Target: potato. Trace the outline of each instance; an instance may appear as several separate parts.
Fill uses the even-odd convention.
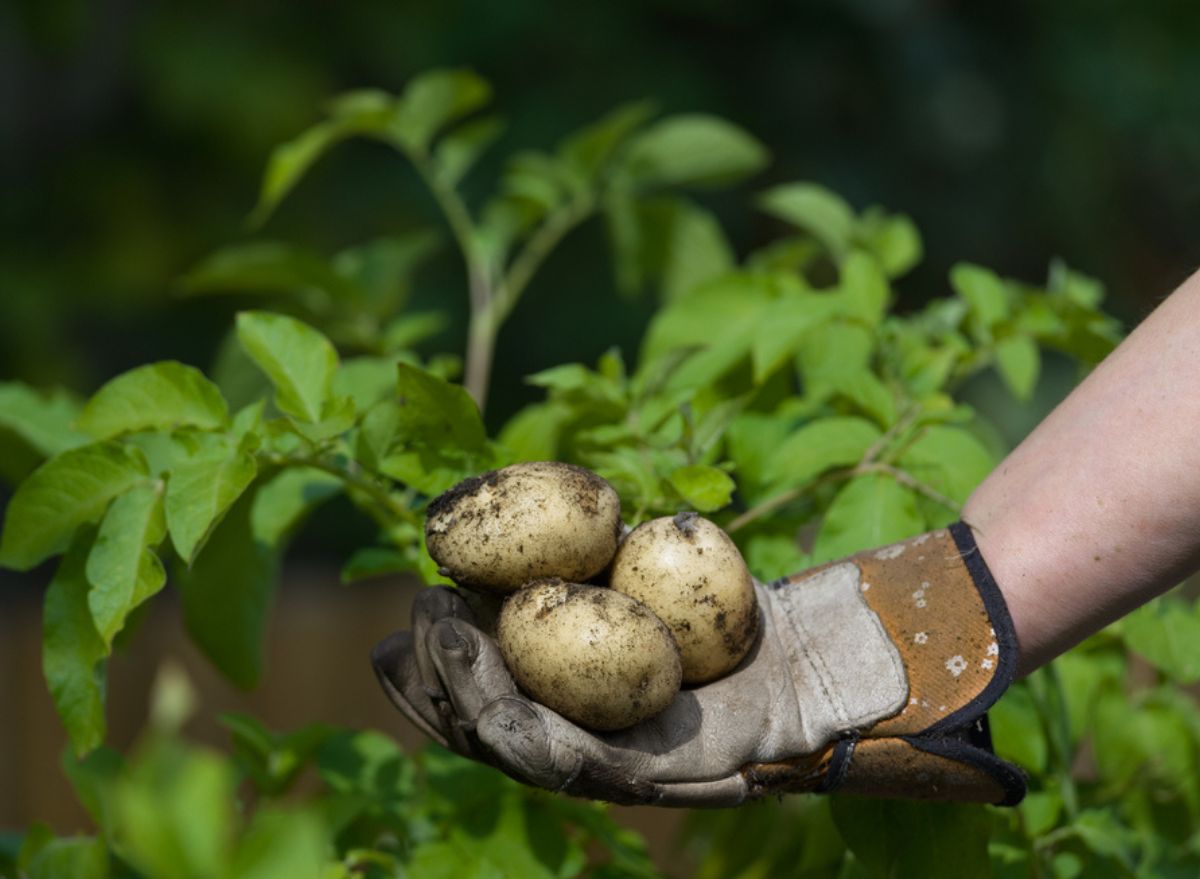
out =
[[[512,592],[536,578],[557,577],[571,581],[585,581],[601,571],[611,562],[622,531],[619,496],[608,482],[586,469],[556,462],[534,462],[514,465],[466,480],[434,500],[428,508],[426,523],[427,549],[444,573],[461,585],[499,592]]]
[[[536,582],[508,597],[500,614],[497,638],[505,663],[519,685],[529,696],[578,724],[596,731],[609,731],[628,727],[654,716],[669,705],[680,688],[682,674],[679,651],[666,625],[640,602],[609,589],[549,579]]]
[[[738,549],[721,528],[693,513],[653,519],[635,528],[620,545],[610,575],[610,587],[644,603],[667,624],[679,646],[682,658],[684,684],[696,684],[714,680],[732,670],[752,647],[759,629],[759,613],[752,578]]]

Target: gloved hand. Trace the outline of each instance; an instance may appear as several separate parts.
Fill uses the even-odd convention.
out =
[[[593,734],[521,694],[506,669],[496,643],[474,624],[475,615],[457,589],[426,589],[415,601],[411,631],[398,632],[376,647],[372,662],[392,702],[430,737],[462,755],[492,764],[521,781],[575,795],[616,802],[682,806],[730,806],[770,793],[842,791],[883,796],[1016,804],[1026,791],[1021,771],[993,755],[984,712],[1011,683],[1018,659],[1008,612],[967,527],[960,524],[756,587],[762,616],[759,641],[729,677],[682,691],[663,713],[631,729]]]

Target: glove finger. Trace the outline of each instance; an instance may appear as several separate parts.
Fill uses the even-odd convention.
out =
[[[416,661],[420,676],[431,697],[436,700],[446,698],[436,670],[426,648],[429,629],[441,619],[454,618],[473,621],[474,616],[467,604],[454,588],[434,587],[419,591],[414,601],[411,616]]]
[[[372,665],[385,692],[394,705],[416,726],[425,734],[443,746],[449,746],[446,737],[442,734],[440,713],[431,701],[418,669],[414,651],[413,632],[403,631],[395,633],[376,646],[372,652]]]
[[[482,745],[490,751],[496,764],[510,774],[528,783],[551,790],[622,804],[653,804],[661,798],[660,785],[636,776],[624,755],[613,754],[611,760],[597,759],[589,745],[604,746],[588,733],[570,724],[545,708],[518,695],[501,697],[486,706],[479,716],[476,732]],[[553,734],[550,729],[555,717],[567,727]]]
[[[737,805],[747,799],[748,787],[733,756],[720,754],[720,747],[699,737],[699,727],[680,718],[698,714],[697,704],[685,694],[662,716],[667,722],[652,721],[624,732],[602,737],[591,734],[546,707],[520,697],[502,698],[486,706],[477,723],[477,734],[482,745],[493,752],[496,760],[515,774],[535,784],[575,795],[621,803],[689,807]]]
[[[460,723],[473,730],[481,712],[486,705],[499,698],[517,694],[515,682],[506,667],[496,642],[472,625],[460,619],[445,618],[433,624],[429,629],[426,640],[426,651]]]
[[[723,778],[708,781],[694,782],[666,783],[660,785],[660,793],[655,805],[676,808],[720,808],[740,805],[747,800],[749,791],[746,780],[739,772]]]

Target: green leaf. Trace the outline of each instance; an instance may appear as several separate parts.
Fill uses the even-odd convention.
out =
[[[102,840],[88,837],[54,839],[38,851],[31,859],[22,875],[28,879],[107,879],[110,875],[108,850]]]
[[[252,529],[252,516],[257,489],[242,495],[212,532],[203,551],[190,567],[178,570],[173,580],[180,590],[187,629],[196,643],[224,675],[239,686],[248,689],[258,681],[262,664],[262,645],[267,615],[278,577],[279,551],[257,538]]]
[[[865,252],[855,249],[846,256],[841,267],[840,292],[845,303],[847,314],[872,325],[878,325],[886,313],[891,294],[890,288],[878,262]]]
[[[463,387],[447,382],[411,365],[402,363],[398,367],[397,393],[398,397],[398,419],[396,425],[398,436],[404,442],[418,442],[425,445],[439,446],[446,445],[470,452],[481,453],[486,450],[487,441],[486,432],[476,403]]]
[[[825,514],[815,541],[813,553],[814,564],[844,557],[859,551],[892,543],[921,532],[925,524],[917,510],[914,494],[887,475],[869,474],[854,478],[839,491]]]
[[[46,682],[57,711],[66,729],[74,752],[81,757],[103,743],[105,732],[106,657],[109,650],[96,630],[88,604],[87,558],[94,534],[89,530],[78,534],[46,590],[44,604],[42,666]]]
[[[107,382],[87,403],[77,421],[79,429],[98,439],[107,439],[126,433],[152,429],[170,430],[185,427],[213,430],[223,427],[228,421],[227,405],[218,388],[197,369],[174,361],[163,361],[133,369]]]
[[[331,118],[311,127],[293,139],[278,146],[270,156],[263,180],[258,203],[251,217],[251,223],[256,226],[264,222],[316,161],[335,145],[345,139],[359,134],[378,134],[385,129],[392,110],[393,99],[384,92],[365,90],[345,95],[335,102]]]
[[[745,555],[748,566],[755,576],[766,582],[803,570],[810,566],[809,558],[801,549],[795,537],[784,534],[761,534],[750,538],[747,544]]]
[[[274,595],[282,549],[308,512],[341,489],[341,482],[335,476],[309,467],[286,469],[240,496],[211,534],[203,550],[188,569],[177,571],[187,627],[193,638],[224,674],[237,685],[247,689],[255,684],[261,671],[263,638],[268,610]]]
[[[18,570],[28,570],[51,556],[62,552],[79,525],[99,521],[111,499],[147,477],[147,462],[140,451],[114,442],[98,442],[65,451],[45,462],[19,486],[7,508],[3,534],[0,538],[0,564]]]
[[[357,357],[347,359],[340,364],[332,385],[332,393],[337,397],[348,397],[352,399],[356,409],[363,411],[394,394],[398,359],[385,357]]]
[[[91,586],[88,596],[88,603],[96,629],[110,650],[113,638],[122,628],[131,611],[162,588],[166,578],[162,563],[152,549],[162,541],[165,529],[160,485],[148,482],[133,487],[111,503],[101,524],[86,564],[86,577]]]
[[[923,255],[923,246],[920,234],[912,220],[905,214],[890,215],[878,207],[872,207],[863,212],[856,231],[858,240],[872,252],[889,278],[896,278],[903,275],[920,262]]]
[[[952,268],[950,274],[951,284],[959,295],[967,301],[978,337],[985,340],[990,339],[994,326],[1010,316],[1010,307],[1004,282],[989,270],[972,264],[960,263]]]
[[[838,376],[834,383],[836,390],[856,404],[861,411],[871,416],[883,427],[891,427],[897,420],[896,403],[894,395],[873,372],[867,369]]]
[[[414,765],[394,741],[375,730],[344,731],[327,739],[317,752],[317,768],[321,779],[333,792],[361,796],[376,809],[404,812],[413,795],[415,783]]]
[[[807,396],[822,400],[857,381],[860,374],[870,372],[870,361],[876,342],[867,327],[845,322],[831,322],[806,338],[798,353],[798,358]]]
[[[1057,790],[1030,792],[1018,806],[1026,831],[1030,838],[1037,839],[1055,827],[1062,812],[1063,806],[1062,795]]]
[[[700,114],[681,114],[661,119],[630,140],[627,156],[627,164],[633,180],[641,187],[728,185],[738,181],[762,169],[769,162],[769,154],[761,143],[743,129],[718,117]]]
[[[197,443],[188,456],[177,462],[168,479],[165,502],[166,523],[174,548],[186,565],[191,563],[222,516],[252,482],[257,472],[257,462],[254,455],[224,437],[202,435],[195,438]]]
[[[688,200],[680,198],[635,199],[632,193],[612,194],[606,202],[606,213],[613,245],[619,287],[623,293],[636,294],[648,282],[656,283],[663,298],[668,301],[687,296],[701,285],[735,268],[735,255],[714,215]]]
[[[1022,766],[1025,770],[1037,773],[1043,773],[1047,767],[1048,745],[1040,720],[1040,714],[1026,685],[1015,685],[988,711],[993,740],[997,754]]]
[[[774,187],[761,194],[756,202],[761,210],[806,232],[818,240],[835,259],[839,259],[850,249],[855,231],[856,217],[850,206],[839,196],[822,186],[810,183],[793,183]]]
[[[787,418],[755,412],[746,412],[733,421],[727,432],[727,450],[735,465],[735,469],[743,493],[751,492],[752,496],[747,498],[748,502],[756,502],[761,499],[761,494],[753,494],[754,489],[773,493],[777,491],[775,480],[767,478],[766,473],[779,459],[775,453],[791,430],[791,422]]]
[[[992,828],[991,815],[982,806],[878,799],[839,795],[831,800],[834,821],[847,846],[873,877],[920,877],[924,879],[986,879],[992,875],[988,854],[988,842]]]
[[[511,418],[500,431],[497,441],[502,448],[507,451],[513,462],[551,460],[557,459],[559,438],[562,427],[573,417],[569,407],[551,402],[531,405],[523,409]]]
[[[444,185],[453,188],[463,179],[479,158],[503,133],[504,127],[503,121],[496,117],[487,117],[460,125],[442,138],[433,154],[435,173]]]
[[[1040,370],[1040,354],[1037,344],[1031,337],[1024,335],[1013,335],[997,342],[995,352],[1000,373],[1011,392],[1020,400],[1027,401],[1031,398]]]
[[[721,509],[729,504],[736,485],[728,473],[716,467],[700,465],[688,465],[672,471],[669,477],[670,483],[687,503],[700,512],[711,512]]]
[[[383,343],[385,351],[394,352],[411,349],[419,343],[442,332],[449,324],[449,318],[442,312],[417,312],[398,317],[386,326],[383,333]]]
[[[364,291],[346,276],[334,270],[324,257],[293,244],[271,241],[258,241],[221,248],[192,269],[181,279],[182,288],[189,293],[247,293],[304,294],[306,304],[318,311],[329,309],[332,305],[363,300]]]
[[[302,772],[311,764],[317,751],[338,731],[324,724],[313,724],[288,734],[274,734],[259,721],[248,714],[226,713],[219,716],[220,724],[230,731],[236,761],[240,769],[250,776],[259,792],[274,797],[288,791]]]
[[[837,416],[810,422],[788,437],[772,450],[764,468],[763,479],[781,489],[803,485],[831,468],[859,464],[868,449],[881,437],[881,432],[876,426],[862,418]]]
[[[920,481],[931,486],[954,501],[963,503],[978,484],[990,473],[995,463],[992,455],[973,434],[961,428],[944,425],[933,425],[926,428],[905,450],[896,463]]]
[[[265,312],[240,312],[237,317],[237,334],[241,346],[271,381],[276,390],[276,403],[281,411],[307,422],[317,422],[322,418],[325,404],[330,396],[333,377],[338,367],[338,356],[333,346],[325,336],[305,323],[287,316]]]
[[[739,272],[718,278],[657,312],[648,326],[643,340],[640,360],[648,365],[674,349],[692,347],[705,347],[725,338],[729,334],[753,327],[773,300],[771,282],[767,279]]]
[[[595,122],[570,135],[559,147],[558,155],[586,178],[593,181],[599,178],[617,151],[639,127],[654,115],[654,105],[647,101],[637,101],[620,105]]]
[[[409,82],[400,96],[388,125],[390,139],[412,154],[423,155],[438,132],[452,122],[484,106],[491,98],[491,87],[483,78],[469,70],[440,69],[423,73]]]
[[[317,506],[342,491],[343,483],[336,475],[311,467],[301,466],[288,468],[265,480],[255,493],[250,518],[252,534],[257,541],[271,548],[280,548],[299,526],[305,516]]]
[[[332,853],[328,832],[315,811],[270,807],[256,812],[234,854],[230,876],[234,879],[323,879],[328,851]]]
[[[113,829],[112,796],[115,783],[124,765],[124,760],[119,752],[106,746],[100,746],[80,760],[68,748],[64,753],[62,762],[65,775],[70,781],[77,798],[92,819],[96,826],[111,843]]]
[[[1174,598],[1167,598],[1142,606],[1120,622],[1120,631],[1128,647],[1144,657],[1178,684],[1187,685],[1200,681],[1200,616],[1195,605],[1190,606]]]
[[[88,442],[88,438],[72,427],[81,405],[71,393],[62,390],[39,391],[18,382],[0,382],[0,429],[11,431],[43,457],[49,457]]]
[[[793,357],[816,327],[828,319],[833,311],[832,297],[803,293],[782,297],[764,309],[759,320],[759,328],[752,346],[752,355],[755,383],[760,384]]]
[[[113,802],[116,819],[116,838],[121,840],[121,857],[144,875],[162,879],[192,879],[227,876],[235,829],[236,777],[231,764],[213,752],[185,746],[175,740],[151,740],[139,753],[118,784]]]

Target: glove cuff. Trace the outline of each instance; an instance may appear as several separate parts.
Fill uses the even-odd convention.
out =
[[[784,785],[788,790],[839,791],[890,797],[941,799],[1014,805],[1025,795],[1025,778],[1018,768],[994,756],[985,713],[1012,683],[1018,666],[1018,649],[1013,625],[1002,595],[979,550],[968,526],[961,523],[845,560],[856,565],[861,576],[862,597],[880,621],[903,661],[909,695],[900,709],[865,728],[843,730],[841,738],[821,751],[820,758],[757,766],[745,776],[757,793],[778,792]],[[804,590],[801,578],[779,585]]]

